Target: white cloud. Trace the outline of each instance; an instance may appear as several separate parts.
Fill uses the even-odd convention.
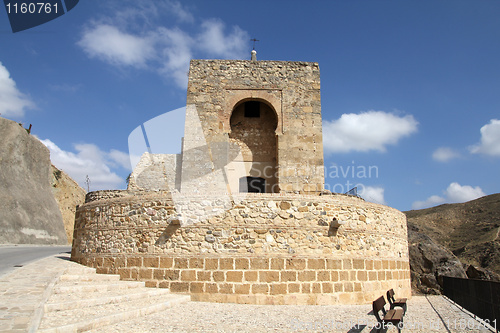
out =
[[[119,30],[117,27],[105,24],[97,24],[85,30],[82,38],[77,44],[91,57],[95,57],[114,65],[125,66],[143,67],[149,59],[154,56],[154,47],[151,39],[147,37],[133,35]]]
[[[191,23],[194,22],[194,18],[192,14],[185,8],[182,5],[179,1],[166,1],[167,10],[168,10],[177,17],[178,20],[183,22],[187,22]]]
[[[424,201],[415,201],[412,205],[412,209],[421,209],[430,207],[438,205],[443,203],[447,200],[446,199],[437,195],[433,195]]]
[[[452,149],[448,147],[440,147],[433,152],[432,157],[435,160],[439,162],[447,162],[453,159],[458,158],[460,157],[460,153],[459,153]]]
[[[87,174],[90,180],[90,190],[113,189],[117,189],[124,186],[125,180],[114,172],[112,168],[122,167],[126,169],[130,170],[130,163],[127,154],[116,150],[112,150],[108,153],[101,150],[94,144],[78,144],[74,145],[76,153],[63,150],[50,140],[46,139],[41,141],[49,148],[51,157],[51,162],[58,168],[64,171],[78,183],[82,188],[87,189],[85,181]]]
[[[358,114],[343,114],[338,120],[330,121],[324,121],[323,126],[324,149],[327,153],[338,152],[343,153],[353,151],[365,152],[373,150],[382,152],[386,152],[386,145],[395,145],[402,138],[410,135],[416,132],[418,123],[411,114],[402,117],[395,114],[382,111],[374,111],[372,110]]]
[[[30,98],[26,95],[22,93],[17,89],[15,81],[10,77],[10,74],[6,67],[0,62],[0,115],[7,117],[23,117],[26,109],[31,109],[35,107],[35,105]]]
[[[466,185],[462,186],[458,182],[453,182],[448,187],[445,192],[446,196],[450,202],[464,202],[468,201],[473,200],[486,195],[479,186],[474,187]]]
[[[481,134],[481,143],[469,147],[470,153],[479,153],[492,156],[500,156],[500,120],[496,119],[491,119],[489,124],[484,125],[480,130]]]
[[[177,85],[181,87],[187,87],[189,63],[192,57],[192,51],[194,40],[185,32],[179,29],[158,28],[157,34],[159,58],[161,63],[159,72],[168,77],[173,78]]]
[[[359,194],[362,198],[368,201],[380,204],[386,204],[384,196],[384,193],[385,189],[381,187],[378,187],[364,186]]]
[[[226,35],[224,33],[225,26],[224,23],[218,20],[207,20],[201,24],[202,31],[198,38],[200,49],[211,55],[214,55],[219,57],[236,58],[243,58],[248,44],[249,37],[248,33],[235,26],[232,30],[230,34]]]
[[[201,21],[197,32],[188,32],[175,25],[165,26],[153,23],[159,19],[159,13],[173,14],[179,21],[188,22],[195,22],[192,14],[177,1],[162,1],[155,3],[147,3],[126,1],[126,6],[122,4],[121,9],[116,11],[113,17],[106,17],[98,21],[93,21],[84,29],[82,37],[77,43],[89,57],[98,59],[114,66],[142,68],[154,71],[161,75],[173,80],[180,88],[186,88],[189,62],[196,53],[198,58],[210,57],[243,59],[249,42],[249,34],[236,26],[226,33],[224,23],[216,19]]]
[[[431,207],[440,204],[447,202],[452,203],[461,203],[476,199],[486,195],[479,186],[474,187],[467,185],[463,186],[456,182],[452,182],[445,191],[443,191],[445,197],[434,195],[430,197],[424,201],[415,201],[412,205],[412,209],[419,209]]]

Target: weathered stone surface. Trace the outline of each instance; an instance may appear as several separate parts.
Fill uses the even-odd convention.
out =
[[[473,279],[487,280],[500,282],[500,276],[494,272],[488,270],[483,268],[465,264],[464,267],[465,270],[468,278]]]
[[[169,288],[165,283],[167,273],[144,270],[156,263],[159,269],[171,266],[177,273],[168,277],[174,288],[187,288],[184,282],[198,283],[189,287],[189,291],[208,301],[236,301],[220,290],[231,290],[240,295],[253,295],[271,297],[278,305],[286,301],[278,296],[293,293],[312,295],[303,304],[323,302],[314,295],[331,294],[330,302],[369,302],[390,288],[395,288],[402,297],[411,297],[405,215],[395,209],[363,201],[358,198],[340,195],[321,196],[286,194],[249,194],[244,200],[223,209],[221,213],[207,220],[199,220],[194,224],[184,227],[170,223],[172,214],[177,215],[172,199],[165,193],[131,192],[115,193],[105,190],[101,201],[98,192],[91,193],[93,199],[78,208],[75,224],[75,239],[72,256],[74,260],[132,279],[140,279]],[[309,215],[305,218],[290,217],[286,219],[280,218],[281,208],[315,207],[327,215]],[[191,198],[185,204],[195,211],[202,207],[218,208],[216,201],[205,195]],[[345,222],[334,235],[328,235],[329,223],[335,219]],[[269,202],[273,208],[273,215],[269,215]],[[368,216],[372,222],[363,221],[362,216]],[[320,219],[328,221],[327,225],[319,224]],[[261,216],[272,216],[265,219],[260,223]],[[124,273],[118,263],[123,262]],[[160,258],[152,261],[151,256]],[[102,258],[116,258],[111,261]],[[332,281],[339,285],[329,285]],[[282,202],[291,203],[290,207]]]
[[[467,278],[466,272],[463,268],[461,263],[457,257],[450,251],[434,242],[430,237],[419,232],[419,229],[415,226],[409,224],[408,231],[410,263],[412,278],[412,286],[415,291],[428,294],[440,294],[441,290],[439,283],[439,277],[444,275],[454,277]]]
[[[52,192],[54,196],[62,215],[64,226],[69,244],[71,244],[73,239],[73,234],[76,206],[84,203],[85,199],[86,191],[82,188],[62,170],[58,170],[54,165],[51,165],[51,171],[49,179],[50,179]]]
[[[67,244],[67,239],[60,211],[52,193],[49,179],[51,163],[49,150],[36,138],[28,134],[26,130],[17,123],[0,117],[0,238],[0,243],[13,244]]]

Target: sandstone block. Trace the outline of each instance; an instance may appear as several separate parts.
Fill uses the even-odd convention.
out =
[[[229,282],[242,282],[243,280],[243,272],[241,271],[227,271],[226,274],[226,281]]]
[[[244,280],[250,282],[254,282],[258,280],[258,272],[256,271],[245,271],[244,274]]]
[[[126,261],[127,261],[127,267],[141,267],[142,265],[142,257],[128,257]]]
[[[211,281],[211,278],[212,272],[208,271],[197,271],[197,281]]]
[[[190,258],[189,261],[189,268],[194,269],[203,269],[204,265],[204,260],[201,258]]]
[[[159,267],[159,257],[145,257],[147,258],[143,258],[143,266],[146,267],[152,267],[156,268]]]
[[[353,266],[353,268],[356,269],[360,270],[365,269],[364,260],[362,259],[354,259],[352,260]]]
[[[267,283],[271,282],[275,282],[279,281],[279,275],[280,273],[276,271],[259,271],[259,281],[262,282],[267,282]]]
[[[269,269],[269,259],[267,258],[251,258],[250,261],[250,268],[253,269],[259,270],[264,269]]]
[[[159,267],[162,268],[172,268],[173,266],[173,258],[165,257],[160,257],[159,262]]]
[[[189,291],[192,293],[203,293],[204,291],[204,283],[200,282],[191,282],[189,285]]]
[[[304,270],[306,267],[306,260],[304,259],[299,259],[293,258],[291,259],[286,259],[286,269],[289,270]]]
[[[267,284],[253,284],[252,287],[252,293],[255,294],[267,294],[269,291],[269,285]]]
[[[288,293],[299,293],[300,291],[300,286],[302,286],[298,283],[289,283],[288,286]]]
[[[272,258],[271,261],[271,269],[274,270],[283,270],[285,267],[285,259],[281,258]]]
[[[286,294],[287,292],[287,284],[283,283],[272,283],[271,286],[270,294],[274,295],[279,294]]]
[[[181,270],[181,281],[196,281],[196,271],[194,270]]]
[[[342,261],[337,259],[326,259],[326,268],[329,269],[338,270],[342,269]]]
[[[295,281],[297,280],[297,272],[295,271],[281,271],[280,274],[281,280],[282,282]]]
[[[220,258],[219,261],[219,269],[226,270],[230,270],[234,269],[234,259],[232,258]]]
[[[143,268],[139,269],[139,279],[145,280],[149,280],[153,278],[153,269],[149,268]]]
[[[323,283],[322,284],[322,292],[325,293],[333,293],[333,284],[329,282],[325,282]]]
[[[225,276],[224,272],[220,271],[215,271],[211,273],[213,274],[212,275],[213,281],[217,282],[221,282],[225,281]]]
[[[235,284],[234,287],[234,292],[237,294],[249,294],[250,292],[250,284]]]
[[[171,282],[170,285],[170,290],[173,292],[189,292],[189,282]]]
[[[250,266],[249,259],[245,258],[236,258],[234,261],[235,269],[237,269],[244,270],[249,269]]]
[[[316,271],[309,270],[311,271],[299,271],[298,274],[298,280],[301,281],[315,281],[316,279]]]
[[[208,270],[215,270],[219,269],[219,260],[215,258],[206,258],[205,261],[205,269]]]
[[[165,270],[164,279],[167,280],[174,281],[178,281],[180,277],[180,270],[168,269]]]
[[[307,262],[307,268],[310,269],[325,269],[325,259],[308,259]]]
[[[186,258],[175,258],[174,263],[174,268],[181,269],[187,269],[188,267],[188,259]]]
[[[330,275],[330,271],[324,271],[319,270],[321,271],[317,271],[317,280],[320,281],[330,281],[331,277]]]

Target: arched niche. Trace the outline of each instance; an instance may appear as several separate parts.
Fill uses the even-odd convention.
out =
[[[242,100],[236,104],[231,114],[229,138],[232,148],[239,150],[230,155],[237,155],[236,159],[232,161],[233,165],[233,169],[240,170],[241,174],[237,175],[238,180],[244,177],[263,178],[265,186],[265,193],[279,193],[277,171],[277,140],[276,131],[278,123],[278,119],[275,111],[271,105],[264,100],[250,98]]]

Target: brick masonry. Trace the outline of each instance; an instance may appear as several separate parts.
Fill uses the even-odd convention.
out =
[[[98,273],[110,273],[119,274],[123,280],[138,280],[145,281],[148,287],[170,288],[172,292],[190,293],[193,300],[258,304],[354,304],[369,303],[389,289],[394,288],[398,295],[409,296],[409,280],[410,276],[408,262],[403,260],[307,258],[295,257],[208,257],[150,256],[93,256],[81,260],[83,264],[97,268]]]

